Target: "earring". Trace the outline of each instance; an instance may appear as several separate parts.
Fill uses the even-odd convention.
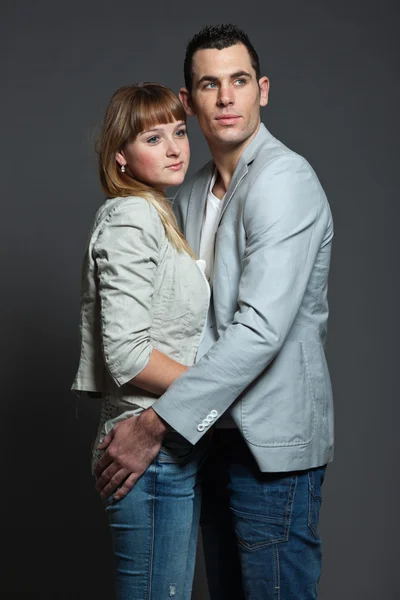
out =
[[[124,164],[123,166],[122,164],[120,169],[122,173],[125,173],[126,170]]]

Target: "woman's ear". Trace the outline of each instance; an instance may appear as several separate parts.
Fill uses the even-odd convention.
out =
[[[118,164],[122,167],[122,166],[126,166],[127,162],[123,152],[117,152],[115,156],[115,158]]]

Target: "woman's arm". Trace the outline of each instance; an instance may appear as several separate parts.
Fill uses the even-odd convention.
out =
[[[118,203],[110,212],[104,222],[93,248],[100,301],[100,322],[104,361],[109,373],[119,387],[128,383],[158,395],[162,395],[173,381],[181,375],[187,368],[152,347],[149,334],[152,323],[152,298],[154,293],[156,272],[160,257],[161,243],[165,234],[160,219],[154,208],[145,199],[130,197]]]
[[[175,361],[156,349],[153,349],[147,365],[137,376],[130,380],[130,383],[154,394],[161,395],[164,393],[174,380],[178,378],[182,373],[189,368]]]

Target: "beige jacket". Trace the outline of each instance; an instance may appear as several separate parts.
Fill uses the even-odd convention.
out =
[[[108,199],[97,212],[85,254],[82,271],[81,316],[80,320],[81,350],[78,369],[72,388],[78,392],[97,392],[104,396],[113,397],[121,407],[119,413],[133,405],[146,408],[156,400],[155,396],[127,383],[145,368],[154,347],[184,365],[193,365],[201,338],[208,308],[209,292],[207,283],[200,269],[187,253],[179,253],[168,240],[156,209],[141,197]]]

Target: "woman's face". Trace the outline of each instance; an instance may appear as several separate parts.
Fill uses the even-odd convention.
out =
[[[127,171],[138,180],[164,192],[167,187],[180,185],[183,181],[189,164],[190,152],[185,123],[181,121],[175,121],[171,123],[156,125],[153,129],[141,132],[134,141],[126,145],[124,149],[116,154],[116,160],[120,166],[124,165]]]

